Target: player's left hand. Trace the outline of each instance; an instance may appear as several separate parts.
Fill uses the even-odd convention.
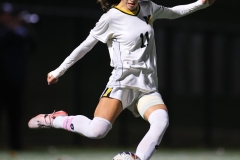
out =
[[[216,1],[214,0],[202,0],[203,4],[207,3],[208,1],[209,5],[211,5]]]

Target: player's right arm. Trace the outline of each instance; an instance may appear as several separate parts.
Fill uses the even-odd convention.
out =
[[[74,49],[70,55],[66,58],[58,68],[53,71],[49,72],[47,75],[47,81],[49,85],[57,82],[59,77],[63,75],[71,66],[79,60],[95,46],[98,41],[98,40],[91,35],[89,35],[78,47]]]

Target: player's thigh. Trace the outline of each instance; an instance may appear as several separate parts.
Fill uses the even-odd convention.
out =
[[[122,108],[122,104],[120,100],[112,98],[106,97],[102,97],[99,102],[96,108],[94,115],[94,117],[100,117],[105,119],[109,121],[113,124],[115,120],[122,111],[123,110]]]
[[[156,92],[152,92],[154,93],[147,94],[142,96],[138,101],[137,108],[140,115],[146,120],[148,120],[149,117],[151,113],[158,109],[163,109],[167,111],[167,107],[165,105],[160,94],[161,93]]]
[[[148,119],[152,112],[153,112],[158,109],[162,109],[167,111],[167,108],[165,104],[157,104],[155,105],[154,105],[150,107],[145,111],[144,115],[144,119],[148,121]]]

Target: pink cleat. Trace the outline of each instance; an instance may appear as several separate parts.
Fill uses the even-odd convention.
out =
[[[32,118],[28,123],[28,127],[31,128],[49,128],[53,127],[52,123],[54,119],[58,116],[68,116],[68,114],[64,111],[59,111],[55,112],[55,111],[51,114],[40,114]]]

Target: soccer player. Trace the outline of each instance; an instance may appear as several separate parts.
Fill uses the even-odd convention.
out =
[[[190,4],[176,6],[171,8],[158,5],[149,0],[97,0],[101,5],[103,10],[106,11],[101,17],[93,29],[91,29],[89,36],[76,48],[72,52],[62,63],[59,67],[47,74],[47,81],[49,85],[57,82],[59,77],[63,75],[67,70],[93,48],[95,44],[99,41],[106,43],[109,50],[110,57],[113,70],[105,89],[100,97],[99,102],[94,113],[94,118],[90,119],[83,115],[70,116],[64,111],[60,111],[49,114],[40,114],[30,120],[28,124],[29,128],[60,128],[77,133],[83,136],[94,139],[99,139],[105,137],[112,127],[115,120],[124,109],[129,109],[137,117],[141,116],[145,120],[149,122],[150,128],[139,144],[136,150],[136,155],[142,160],[146,160],[150,159],[158,145],[159,145],[169,122],[167,108],[162,99],[161,95],[158,90],[157,68],[155,40],[154,35],[153,22],[158,19],[173,19],[181,17],[207,7],[213,4],[214,0],[199,0]]]

